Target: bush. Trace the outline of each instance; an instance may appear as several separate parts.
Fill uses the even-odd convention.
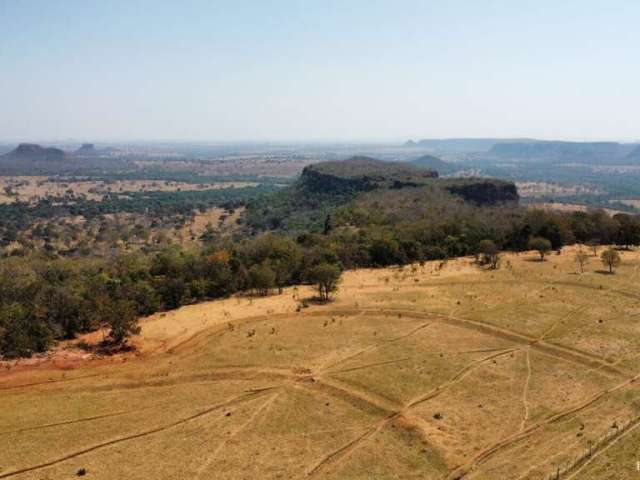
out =
[[[540,256],[540,260],[544,262],[544,258],[552,249],[552,245],[550,241],[543,237],[533,237],[529,242],[529,248],[538,252]]]

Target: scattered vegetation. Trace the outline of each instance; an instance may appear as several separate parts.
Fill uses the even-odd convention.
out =
[[[601,259],[604,265],[609,269],[609,273],[614,273],[614,269],[621,264],[621,258],[619,253],[613,248],[607,248],[601,255]]]
[[[48,349],[55,341],[98,329],[105,330],[105,341],[123,345],[137,330],[137,317],[206,299],[221,298],[237,292],[251,292],[264,297],[291,284],[314,283],[321,301],[331,300],[343,269],[400,265],[472,255],[493,270],[499,267],[501,251],[537,250],[542,261],[549,252],[577,242],[590,244],[595,252],[599,244],[629,248],[640,243],[640,222],[636,216],[619,214],[612,217],[601,211],[563,213],[526,209],[515,203],[513,183],[484,179],[440,180],[429,170],[359,157],[349,162],[331,162],[307,168],[298,182],[276,192],[275,184],[236,189],[171,192],[141,192],[109,195],[101,201],[90,201],[67,194],[63,199],[45,199],[33,205],[18,202],[0,206],[0,243],[9,257],[0,260],[0,356],[22,356]],[[198,238],[191,232],[194,245],[186,249],[170,242],[166,230],[182,231],[187,220],[212,205],[224,205],[229,215],[240,206],[247,205],[237,230],[222,233],[209,223]],[[616,250],[607,250],[601,257],[612,273],[617,266]],[[582,273],[587,260],[584,254],[575,257]],[[84,218],[80,224],[67,219]]]

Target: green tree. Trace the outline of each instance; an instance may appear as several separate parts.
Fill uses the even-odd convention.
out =
[[[118,300],[111,301],[106,310],[107,316],[104,320],[109,329],[109,339],[113,344],[120,345],[124,344],[129,337],[140,332],[136,308],[134,302],[126,300]]]
[[[620,265],[621,261],[621,258],[619,254],[616,250],[612,248],[608,248],[608,249],[604,251],[601,255],[601,259],[604,265],[608,267],[610,273],[614,273],[614,268]]]
[[[532,237],[529,242],[529,249],[537,251],[540,256],[540,261],[544,261],[545,256],[551,251],[552,247],[551,242],[547,239],[543,237]]]
[[[276,286],[276,274],[265,261],[261,264],[253,265],[249,270],[249,280],[250,288],[253,288],[260,296],[267,296],[271,290]]]
[[[330,300],[330,295],[336,291],[342,274],[341,270],[336,264],[322,263],[312,267],[307,271],[305,276],[308,281],[315,284],[321,300],[326,301]]]
[[[54,332],[50,329],[48,325],[33,318],[26,307],[17,303],[12,304],[0,307],[0,356],[8,358],[25,356],[29,356],[33,353],[46,351],[54,342]]]
[[[622,246],[627,249],[631,246],[640,245],[640,222],[633,216],[625,214],[616,214],[613,218],[618,222],[619,226],[617,231],[615,240],[616,244]]]

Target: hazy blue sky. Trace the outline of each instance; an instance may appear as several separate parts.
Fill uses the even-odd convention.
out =
[[[574,139],[639,139],[640,127],[640,1],[540,1],[428,1],[323,0],[293,1],[220,1],[0,0],[0,139],[188,139],[211,140],[268,139],[346,139],[377,140],[461,136],[526,136]]]

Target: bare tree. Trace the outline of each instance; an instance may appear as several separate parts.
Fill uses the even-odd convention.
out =
[[[496,244],[491,240],[482,240],[479,244],[478,250],[482,255],[482,262],[485,264],[489,264],[492,270],[497,270],[500,259],[500,252]]]
[[[590,239],[586,244],[592,251],[594,257],[597,256],[597,251],[600,244],[599,240],[595,239]]]
[[[581,250],[580,250],[576,253],[575,257],[575,261],[579,266],[581,274],[582,273],[584,273],[584,269],[585,265],[589,262],[589,255],[585,252]]]

